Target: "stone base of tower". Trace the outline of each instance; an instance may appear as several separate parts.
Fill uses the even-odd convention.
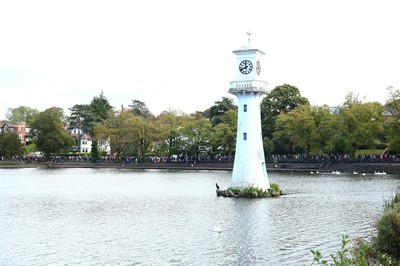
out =
[[[250,187],[247,188],[241,189],[234,188],[230,188],[226,190],[218,189],[216,190],[217,196],[227,197],[242,198],[265,198],[276,197],[284,194],[283,193],[278,186],[278,189],[274,188],[271,188],[267,190],[262,190],[258,188]]]

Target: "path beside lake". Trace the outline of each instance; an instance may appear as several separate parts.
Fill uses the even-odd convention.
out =
[[[34,162],[30,163],[22,162],[14,162],[2,161],[0,164],[0,168],[35,168],[39,167],[54,168],[116,168],[139,169],[164,169],[207,170],[233,170],[233,163],[135,163],[113,162],[89,163],[91,162],[58,162],[40,163]],[[288,171],[292,172],[296,171],[311,172],[329,172],[336,171],[344,173],[350,173],[354,172],[363,173],[367,173],[384,172],[388,174],[400,174],[400,163],[379,163],[373,162],[369,163],[337,162],[324,162],[322,163],[285,163],[267,164],[267,171]]]

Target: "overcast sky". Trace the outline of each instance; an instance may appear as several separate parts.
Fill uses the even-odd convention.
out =
[[[285,83],[298,87],[302,96],[307,97],[312,104],[334,106],[343,103],[345,95],[350,91],[358,94],[367,101],[386,102],[388,85],[400,90],[400,5],[399,1],[339,0],[332,1],[316,0],[263,0],[229,1],[207,0],[85,1],[0,1],[0,119],[4,117],[7,109],[25,105],[42,111],[53,106],[61,107],[66,110],[75,104],[87,104],[102,91],[114,107],[127,106],[134,100],[143,101],[155,115],[170,108],[188,113],[205,110],[223,97],[235,97],[228,93],[229,82],[236,79],[236,58],[232,51],[238,49],[247,42],[246,32],[249,28],[253,31],[252,46],[265,52],[263,63],[263,71],[270,90]]]

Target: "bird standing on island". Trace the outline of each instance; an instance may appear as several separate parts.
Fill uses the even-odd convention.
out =
[[[216,188],[219,189],[221,188],[219,186],[216,182]]]

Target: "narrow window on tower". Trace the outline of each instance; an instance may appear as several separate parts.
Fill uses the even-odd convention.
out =
[[[247,133],[245,131],[243,134],[243,139],[246,140],[247,140]]]
[[[244,106],[244,112],[247,112],[247,104],[244,104],[243,108]]]

